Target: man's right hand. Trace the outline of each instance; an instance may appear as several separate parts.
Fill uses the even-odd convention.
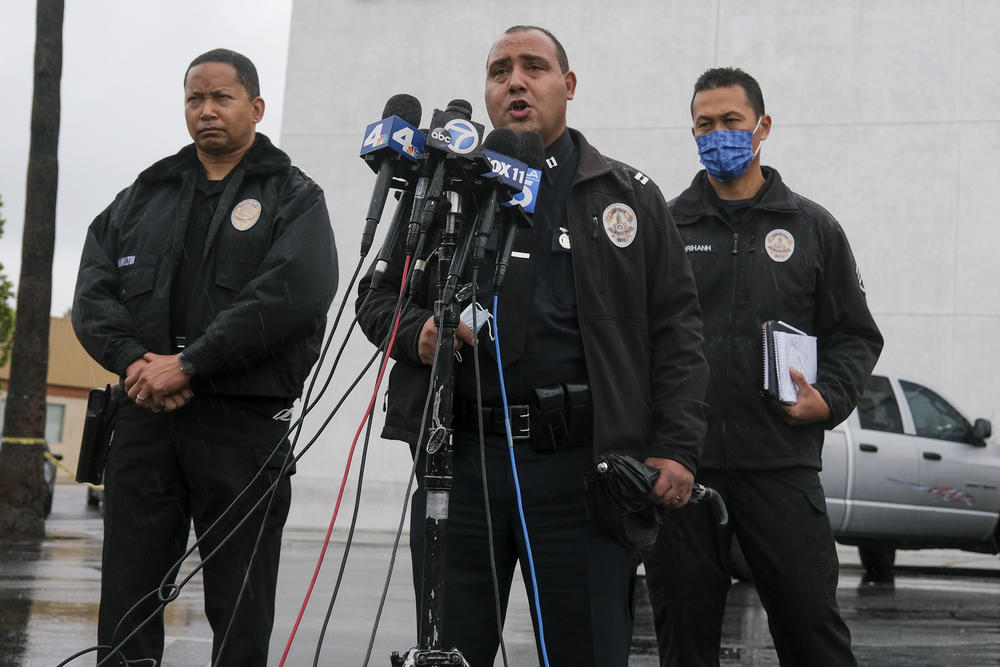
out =
[[[177,390],[164,396],[146,395],[144,393],[131,391],[142,376],[142,372],[151,362],[145,358],[140,358],[129,365],[126,370],[125,387],[127,393],[136,405],[157,413],[163,411],[171,412],[184,406],[192,399],[194,395],[189,383]]]
[[[438,328],[434,322],[434,317],[430,316],[425,322],[421,330],[418,342],[418,353],[421,361],[428,365],[432,365],[437,344]],[[475,337],[470,329],[464,322],[460,322],[456,331],[456,337],[454,343],[455,350],[460,349],[463,344],[475,345]]]

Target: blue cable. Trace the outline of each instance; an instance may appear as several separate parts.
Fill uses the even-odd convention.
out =
[[[493,301],[493,313],[494,339],[501,396],[503,404],[505,428],[519,514],[526,548],[538,626],[538,634],[544,666],[549,666],[537,581],[528,532],[524,517],[523,505],[514,452],[508,405],[500,349],[500,343],[498,303],[498,295],[494,294]]]

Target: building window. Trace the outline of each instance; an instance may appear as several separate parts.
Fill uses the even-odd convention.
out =
[[[45,438],[48,443],[61,443],[63,438],[63,428],[65,413],[65,405],[59,404],[47,403],[46,407],[45,430]]]
[[[63,430],[65,415],[65,405],[62,404],[46,403],[45,430],[44,439],[49,443],[61,443],[63,436]],[[3,432],[3,426],[6,404],[5,398],[0,398],[0,432]]]

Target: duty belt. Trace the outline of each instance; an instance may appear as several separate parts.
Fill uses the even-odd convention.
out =
[[[495,435],[506,435],[505,417],[509,416],[513,441],[525,441],[531,438],[531,408],[527,405],[511,405],[506,413],[502,407],[482,406],[481,411],[484,433]],[[473,431],[478,431],[478,422],[475,404],[459,401],[456,405],[454,419],[456,428]]]
[[[498,435],[506,435],[505,419],[509,417],[512,437],[515,443],[529,443],[533,450],[540,452],[550,452],[584,446],[592,441],[593,423],[593,411],[589,386],[584,384],[566,384],[561,386],[534,389],[531,405],[510,405],[505,412],[504,407],[484,406],[478,411],[482,418],[484,433]],[[479,430],[476,404],[457,399],[453,417],[456,428],[474,431]]]

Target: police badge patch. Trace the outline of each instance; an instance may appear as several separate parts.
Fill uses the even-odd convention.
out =
[[[636,236],[637,228],[637,218],[633,209],[624,203],[615,203],[608,206],[604,211],[602,215],[605,230],[608,237],[617,247],[624,248],[630,245]]]
[[[231,215],[231,222],[234,228],[240,231],[245,231],[249,229],[259,220],[261,212],[261,203],[255,199],[250,198],[239,202],[234,208]]]
[[[781,263],[787,261],[793,254],[795,246],[795,240],[791,233],[783,229],[773,229],[765,235],[765,248],[768,255],[773,261]]]

